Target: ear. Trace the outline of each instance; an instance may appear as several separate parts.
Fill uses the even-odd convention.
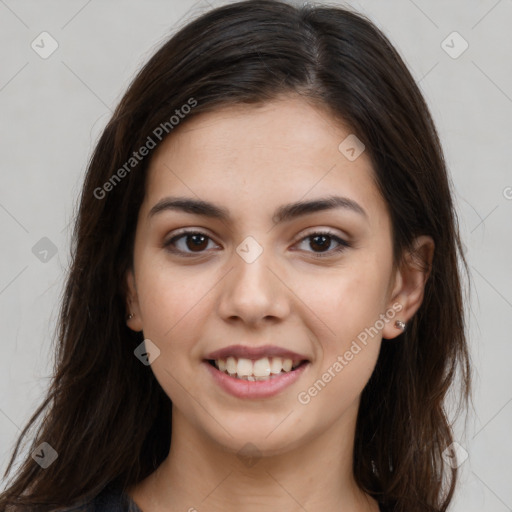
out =
[[[135,281],[135,277],[132,269],[129,269],[126,275],[127,295],[126,299],[127,311],[127,318],[126,323],[130,329],[136,332],[142,332],[142,321],[141,317],[137,291]],[[130,314],[132,318],[129,318]]]
[[[396,327],[395,321],[400,320],[406,324],[410,321],[421,305],[424,295],[425,285],[430,274],[433,258],[435,246],[433,239],[429,236],[420,236],[415,239],[410,250],[406,251],[400,265],[395,274],[393,288],[388,306],[397,312],[393,322],[388,322],[385,326],[382,332],[383,338],[388,339],[393,339],[404,331]],[[400,304],[401,310],[397,305]]]

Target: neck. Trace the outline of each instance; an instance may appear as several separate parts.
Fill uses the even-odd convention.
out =
[[[254,445],[249,443],[238,453],[228,451],[189,424],[178,413],[173,413],[173,424],[171,449],[167,458],[155,472],[134,492],[130,493],[144,512],[153,512],[175,510],[208,510],[212,512],[255,512],[263,510],[279,510],[283,512],[314,511],[331,512],[378,512],[378,504],[358,488],[353,477],[352,464],[356,414],[346,414],[341,422],[312,438],[301,442],[299,446],[277,455],[262,454]]]

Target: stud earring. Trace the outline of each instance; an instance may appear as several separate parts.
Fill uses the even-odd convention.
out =
[[[129,320],[130,320],[136,315],[131,313],[130,313],[127,318]]]
[[[395,326],[403,331],[405,331],[406,325],[406,323],[402,321],[398,320],[395,322]]]

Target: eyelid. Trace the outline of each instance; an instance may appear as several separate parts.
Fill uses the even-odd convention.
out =
[[[342,239],[348,243],[348,239],[350,238],[347,234],[334,229],[334,228],[318,226],[315,226],[311,228],[307,228],[305,232],[301,232],[301,233],[297,239],[297,241],[300,241],[306,237],[311,236],[315,234],[327,234],[333,237],[336,237]]]
[[[312,255],[318,258],[326,258],[341,253],[346,249],[352,247],[351,242],[347,241],[345,235],[335,232],[332,228],[318,227],[312,227],[306,233],[302,232],[293,244],[294,246],[316,235],[324,235],[329,237],[339,244],[337,248],[323,252],[303,251]],[[219,245],[212,236],[202,228],[197,228],[185,227],[173,232],[171,236],[163,241],[163,248],[174,254],[177,254],[186,257],[201,256],[207,253],[207,250],[196,252],[198,253],[182,251],[175,249],[169,249],[173,241],[178,240],[189,235],[202,235],[216,244]]]
[[[319,227],[315,227],[306,233],[302,233],[294,245],[305,241],[309,238],[313,237],[313,235],[323,235],[327,236],[338,243],[338,247],[324,252],[304,251],[319,259],[333,257],[352,247],[352,243],[348,241],[346,236],[335,231],[331,228]]]
[[[171,236],[165,238],[162,244],[163,248],[167,250],[172,253],[181,255],[190,256],[198,256],[203,255],[208,251],[197,252],[199,253],[190,252],[186,252],[175,249],[169,249],[173,241],[183,238],[186,238],[187,235],[201,235],[205,237],[213,242],[217,245],[221,245],[215,241],[214,237],[210,235],[207,231],[202,228],[195,228],[185,227],[172,232]]]
[[[188,234],[200,234],[208,237],[214,240],[214,236],[210,234],[210,232],[204,228],[196,228],[187,226],[187,227],[180,228],[171,232],[171,236],[166,237],[167,241],[168,242],[176,238],[181,235]]]

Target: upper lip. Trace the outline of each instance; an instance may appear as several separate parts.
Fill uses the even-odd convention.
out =
[[[245,358],[253,360],[257,360],[267,356],[280,357],[284,359],[291,359],[295,361],[299,361],[308,360],[308,357],[287,349],[272,345],[256,346],[233,345],[214,351],[207,355],[205,359],[212,360],[225,359],[229,357],[241,358]]]

